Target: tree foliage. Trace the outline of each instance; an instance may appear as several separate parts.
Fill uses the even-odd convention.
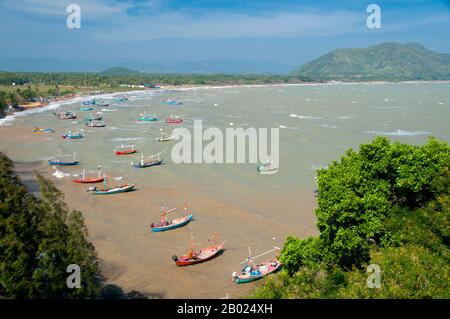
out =
[[[268,75],[214,74],[173,74],[163,73],[159,74],[145,73],[120,73],[71,72],[49,73],[29,72],[0,72],[0,85],[10,85],[13,83],[20,85],[33,83],[34,84],[61,85],[104,87],[116,87],[122,84],[130,84],[134,85],[147,84],[178,85],[212,85],[235,84],[253,84],[276,83],[297,83],[302,80],[297,77],[282,75]]]
[[[81,212],[69,210],[64,201],[63,195],[52,183],[38,174],[37,179],[40,186],[40,199],[32,196],[12,171],[12,163],[0,152],[0,250],[0,295],[11,298],[90,298],[97,297],[100,293],[98,264],[95,250],[93,246],[87,239],[87,231]],[[66,283],[68,275],[67,268],[71,263],[79,266],[81,270],[81,289],[69,288]]]
[[[448,297],[449,273],[448,265],[450,260],[450,146],[431,137],[425,145],[419,146],[408,145],[397,142],[391,143],[385,138],[378,137],[369,144],[361,145],[359,151],[348,150],[344,156],[318,172],[318,191],[317,224],[320,234],[317,238],[299,239],[289,236],[281,252],[281,259],[287,271],[278,278],[274,278],[256,292],[256,296],[271,296],[270,289],[278,289],[272,296],[308,298],[313,297],[397,297],[401,298],[420,297]],[[369,262],[379,264],[384,271],[386,280],[382,289],[370,292],[366,285],[364,268]]]

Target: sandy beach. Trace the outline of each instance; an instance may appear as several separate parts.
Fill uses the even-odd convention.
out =
[[[258,283],[243,285],[237,285],[232,282],[231,273],[240,270],[240,264],[247,256],[248,245],[256,253],[265,251],[282,243],[289,234],[303,237],[316,235],[314,210],[315,200],[310,190],[286,194],[286,198],[276,197],[269,197],[265,194],[258,194],[247,189],[241,191],[247,196],[251,196],[254,206],[252,210],[244,209],[228,201],[218,201],[210,195],[208,184],[200,188],[191,185],[185,180],[181,180],[177,188],[159,188],[137,185],[137,191],[111,196],[94,196],[86,192],[88,185],[78,185],[66,179],[61,180],[53,176],[54,169],[43,161],[16,162],[15,170],[32,190],[36,191],[37,186],[33,180],[34,170],[53,181],[64,194],[68,207],[82,211],[89,233],[89,238],[95,246],[98,253],[102,273],[107,279],[106,284],[118,285],[124,292],[136,290],[147,295],[160,298],[221,298],[228,295],[234,298],[246,296]],[[189,199],[189,204],[195,220],[187,226],[176,230],[162,233],[151,233],[149,224],[158,220],[162,193],[165,198],[170,198],[175,207],[183,208],[184,201],[178,199]],[[226,249],[222,255],[207,263],[185,267],[176,267],[171,256],[184,254],[189,246],[191,231],[198,248],[205,247],[215,231],[225,243]],[[32,139],[45,141],[45,135],[32,135],[32,127],[0,127],[0,135],[9,134],[19,143]],[[291,212],[276,211],[287,199],[298,198],[298,205],[291,207]],[[263,215],[270,211],[279,215],[279,223]],[[14,150],[0,149],[14,159]],[[290,222],[295,214],[296,224]],[[299,219],[305,227],[298,227]]]
[[[103,109],[108,127],[96,130],[84,127],[82,120],[86,113],[79,113],[80,98],[44,108],[35,113],[22,112],[17,118],[0,127],[0,149],[16,163],[16,170],[27,181],[32,181],[33,171],[37,171],[54,182],[65,195],[69,206],[82,212],[88,228],[90,239],[95,246],[107,284],[118,285],[125,293],[134,290],[153,296],[165,298],[202,298],[245,297],[259,282],[237,286],[232,282],[231,273],[240,270],[241,263],[248,255],[248,246],[255,255],[282,245],[288,235],[304,238],[317,235],[315,214],[314,179],[317,170],[340,158],[346,150],[370,141],[378,134],[411,144],[423,144],[430,134],[448,141],[448,83],[414,83],[291,85],[179,88],[171,90],[127,92],[130,101]],[[255,164],[215,165],[174,164],[166,152],[167,165],[136,171],[129,163],[140,156],[119,158],[112,151],[119,143],[133,143],[146,155],[155,154],[172,145],[156,142],[160,127],[170,130],[164,123],[140,123],[135,119],[143,111],[163,117],[180,114],[185,120],[182,126],[191,129],[194,119],[203,119],[206,125],[222,128],[237,127],[280,127],[280,172],[271,176],[257,174]],[[65,173],[78,173],[85,168],[91,175],[95,174],[97,165],[101,164],[107,175],[131,177],[137,184],[137,191],[110,196],[94,196],[86,191],[89,185],[74,184],[70,178],[60,179],[53,176],[54,170],[45,160],[56,154],[59,147],[66,154],[77,152],[82,162],[82,167],[62,168]],[[171,256],[186,254],[192,233],[198,248],[209,246],[208,240],[215,232],[225,243],[225,253],[206,263],[182,268],[175,266]],[[160,206],[183,208],[187,201],[195,220],[183,228],[161,233],[151,233],[149,224],[160,220]],[[79,114],[77,121],[57,121],[50,112],[52,108],[71,109]],[[60,135],[64,130],[85,129],[86,138],[76,141],[63,141]],[[162,98],[172,96],[183,101],[183,106],[178,108],[162,104]],[[55,128],[55,133],[35,135],[32,131],[37,126]],[[33,189],[37,186],[30,182]]]

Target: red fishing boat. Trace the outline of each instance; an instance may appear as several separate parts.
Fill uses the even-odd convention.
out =
[[[83,168],[83,172],[80,179],[74,179],[74,182],[77,183],[85,184],[94,183],[100,183],[104,181],[105,177],[103,176],[101,176],[101,172],[99,170],[98,177],[96,178],[86,178],[85,175],[85,171]]]
[[[105,179],[105,175],[101,176],[101,172],[99,170],[98,173],[98,177],[90,178],[86,178],[85,170],[83,168],[83,173],[81,174],[81,178],[74,179],[73,181],[74,183],[83,184],[91,184],[100,183],[104,181]]]
[[[128,146],[120,145],[122,146],[117,146],[117,147],[114,151],[116,155],[124,155],[133,154],[137,152],[137,151],[134,147],[134,145],[126,145]],[[127,147],[129,148],[126,148]]]
[[[183,119],[176,117],[172,117],[172,114],[170,117],[165,119],[165,123],[170,124],[178,124],[183,122]]]
[[[172,258],[177,266],[184,266],[191,265],[208,261],[216,257],[222,253],[224,249],[224,242],[217,243],[217,236],[213,236],[213,244],[210,246],[196,251],[194,248],[193,237],[191,237],[191,247],[187,254],[179,257],[178,258],[175,254]]]
[[[101,178],[92,178],[76,179],[73,181],[76,183],[81,183],[85,184],[92,183],[100,183],[104,181],[104,177],[99,177]]]

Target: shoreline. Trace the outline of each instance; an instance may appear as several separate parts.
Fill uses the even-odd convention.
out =
[[[204,174],[200,170],[179,174],[185,167],[167,165],[166,169],[134,175],[133,180],[137,182],[137,191],[108,197],[98,197],[86,192],[87,186],[74,184],[71,179],[58,179],[45,157],[49,151],[38,151],[36,147],[54,146],[55,139],[49,139],[49,135],[32,135],[33,124],[53,125],[51,120],[43,119],[51,114],[44,113],[17,122],[7,127],[0,127],[0,133],[4,142],[0,148],[15,162],[25,179],[30,179],[34,170],[39,171],[64,193],[67,205],[82,212],[89,232],[89,240],[97,249],[102,273],[107,279],[106,283],[121,287],[125,291],[134,290],[167,298],[219,298],[229,294],[234,298],[247,296],[258,283],[243,286],[232,284],[230,277],[232,271],[238,271],[240,263],[248,254],[248,245],[255,253],[266,251],[270,247],[282,245],[288,235],[303,238],[318,235],[314,210],[318,203],[312,192],[312,185],[300,183],[301,177],[312,174],[304,170],[312,163],[324,165],[333,159],[334,150],[328,151],[330,143],[339,142],[347,143],[349,134],[343,133],[339,139],[327,142],[328,131],[323,131],[324,138],[320,140],[311,134],[316,126],[310,126],[310,132],[292,134],[286,145],[302,145],[299,152],[292,153],[293,158],[312,144],[322,141],[327,149],[317,148],[300,166],[293,160],[285,167],[295,173],[286,175],[286,179],[274,180],[270,188],[248,186],[246,175],[234,175],[241,171],[216,171],[213,166]],[[177,268],[169,257],[185,253],[191,234],[195,235],[195,242],[201,249],[215,231],[226,243],[226,250],[222,256],[197,267]],[[196,220],[183,228],[166,233],[152,234],[149,229],[149,224],[158,220],[160,206],[182,208],[185,202],[189,203]],[[198,90],[179,94],[187,99],[193,95],[212,95],[209,101],[198,105],[203,106],[220,99],[216,97],[221,91],[208,91],[208,87],[190,86],[173,90]],[[85,151],[92,156],[89,165],[97,164],[97,159],[106,148],[95,147],[107,137],[103,135]],[[331,95],[336,90],[383,91],[384,87],[372,86],[344,87],[331,85],[327,90]],[[257,90],[248,89],[246,97],[260,91],[263,97],[248,106],[259,107],[259,101],[278,90],[261,88]],[[385,90],[402,91],[428,90],[428,86],[411,85],[402,87],[390,86]],[[105,169],[117,175],[127,176],[128,168],[120,171],[122,163]],[[231,106],[234,102],[239,106],[222,115],[236,114],[242,107],[237,103],[229,95],[221,94]],[[294,96],[285,104],[297,108],[298,96]],[[339,110],[329,116],[349,115],[354,113]],[[449,96],[446,83],[440,88],[444,97]],[[149,98],[152,96],[130,96],[130,101]],[[354,141],[365,140],[367,135],[353,135]],[[345,102],[336,105],[350,105],[351,97],[345,96]],[[129,104],[139,104],[143,107],[150,103],[137,101]],[[295,109],[286,108],[283,114],[287,115]],[[170,96],[168,86],[160,89]],[[126,137],[135,136],[134,133],[116,135]],[[311,104],[310,110],[317,109],[316,104]],[[442,113],[439,119],[447,117],[448,113]],[[118,113],[114,119],[123,121]],[[302,89],[298,91],[317,91],[313,89]],[[197,106],[197,112],[203,112],[203,108]],[[269,109],[265,114],[271,114],[274,110]],[[414,110],[423,109],[418,104]],[[292,183],[291,176],[299,182]],[[363,113],[355,113],[356,118]],[[325,164],[320,159],[327,159]],[[114,158],[111,154],[106,158]]]
[[[86,193],[84,185],[74,185],[70,179],[59,179],[54,176],[52,167],[41,161],[25,162],[14,161],[14,171],[35,195],[39,193],[33,172],[38,172],[53,183],[64,195],[64,200],[69,208],[81,211],[88,229],[88,239],[95,246],[102,275],[106,278],[104,285],[114,285],[120,287],[125,293],[134,290],[147,295],[162,298],[197,298],[218,299],[228,294],[235,298],[246,297],[260,282],[244,285],[235,285],[230,278],[231,271],[238,271],[240,263],[247,255],[247,245],[251,245],[253,251],[261,251],[274,244],[281,245],[287,234],[304,237],[317,236],[318,231],[297,225],[290,225],[275,222],[246,209],[212,197],[206,192],[201,192],[185,185],[166,188],[140,186],[137,191],[118,195],[110,198],[93,196]],[[159,216],[160,192],[171,198],[180,197],[189,198],[195,220],[188,226],[168,233],[152,233],[147,226]],[[215,231],[225,243],[224,255],[196,267],[175,267],[170,256],[182,254],[189,245],[190,233],[194,234],[197,248],[208,244],[207,240]],[[315,216],[312,212],[315,206],[315,198],[298,211],[307,224],[315,222]],[[296,192],[302,200],[311,192],[300,192]],[[260,235],[270,229],[271,235],[260,239]],[[238,228],[235,221],[240,221]],[[191,287],[198,287],[194,292]]]
[[[207,89],[233,88],[242,87],[277,87],[300,86],[317,86],[340,85],[362,85],[407,84],[417,84],[440,83],[450,83],[450,80],[431,80],[429,81],[376,81],[354,82],[333,81],[325,82],[312,82],[290,83],[247,84],[234,84],[212,85],[181,85],[175,86],[173,85],[161,86],[161,88],[123,91],[93,94],[80,94],[70,98],[53,101],[44,106],[21,110],[5,116],[0,114],[0,126],[5,126],[6,123],[14,121],[16,117],[25,116],[31,114],[43,112],[56,109],[61,106],[78,102],[84,102],[96,98],[110,98],[119,95],[140,94],[138,93],[153,92],[182,91],[188,90]]]

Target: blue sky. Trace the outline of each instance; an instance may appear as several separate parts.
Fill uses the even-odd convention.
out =
[[[346,47],[362,47],[387,41],[408,42],[418,42],[435,51],[450,53],[450,2],[441,0],[347,1],[276,0],[69,0],[0,0],[0,69],[11,59],[27,59],[36,63],[51,64],[52,58],[76,67],[88,69],[110,65],[133,65],[149,63],[195,63],[213,60],[231,60],[264,61],[291,66],[297,66],[337,48]],[[366,26],[366,8],[371,2],[381,6],[382,29],[369,30]],[[66,24],[66,6],[72,2],[81,6],[81,29],[67,29]]]

